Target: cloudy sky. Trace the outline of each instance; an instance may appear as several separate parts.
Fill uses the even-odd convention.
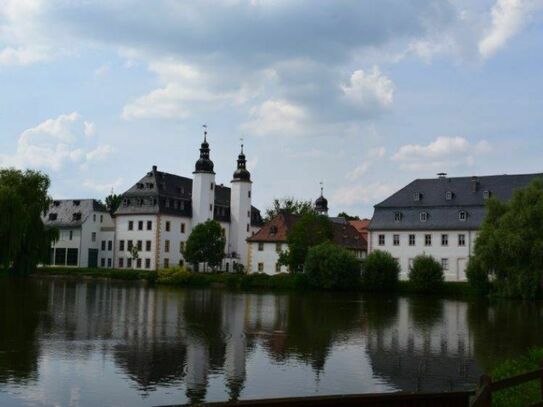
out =
[[[164,171],[191,176],[202,135],[202,123],[207,123],[218,183],[229,183],[243,136],[254,183],[254,204],[265,209],[274,197],[289,196],[315,200],[322,180],[333,215],[342,210],[371,217],[373,205],[416,177],[431,177],[442,171],[456,177],[478,174],[541,172],[543,144],[543,0],[337,0],[186,0],[0,0],[0,166],[42,169],[50,175],[54,197],[103,197],[113,188],[118,194],[133,184],[154,164]]]

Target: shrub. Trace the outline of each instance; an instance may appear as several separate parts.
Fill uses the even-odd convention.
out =
[[[176,267],[172,268],[162,269],[158,271],[158,275],[156,280],[158,283],[165,284],[195,286],[205,286],[210,284],[210,277],[208,274],[192,272],[183,267]]]
[[[400,270],[400,267],[397,260],[395,259],[387,252],[376,250],[369,254],[365,260],[362,269],[362,285],[364,289],[375,291],[391,291],[397,288]]]
[[[439,290],[443,287],[444,277],[443,269],[440,263],[435,260],[432,256],[426,255],[418,255],[414,260],[409,272],[409,279],[413,289],[416,291],[425,292],[434,292]]]
[[[466,275],[470,286],[472,290],[479,295],[484,296],[489,295],[491,286],[490,285],[488,273],[484,270],[480,262],[476,257],[472,257],[469,262],[466,271]]]
[[[357,288],[360,276],[360,265],[356,258],[346,250],[329,242],[324,242],[309,249],[304,266],[304,272],[307,276],[310,284],[315,287],[329,289],[352,289]]]

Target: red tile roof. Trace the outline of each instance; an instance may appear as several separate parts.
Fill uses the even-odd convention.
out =
[[[356,228],[359,233],[361,233],[367,240],[368,228],[368,227],[371,221],[370,219],[363,219],[361,220],[350,220],[349,223]]]

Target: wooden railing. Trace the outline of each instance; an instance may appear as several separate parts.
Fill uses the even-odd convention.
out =
[[[491,377],[484,375],[480,377],[480,387],[471,404],[471,407],[492,407],[492,393],[514,387],[531,381],[538,380],[540,383],[540,393],[542,401],[537,402],[526,407],[543,407],[543,361],[541,361],[539,369],[520,375],[496,381],[492,381]]]

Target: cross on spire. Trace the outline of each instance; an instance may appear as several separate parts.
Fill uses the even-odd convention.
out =
[[[241,152],[243,155],[243,151],[244,143],[243,145],[244,139],[243,137],[240,137],[241,147]]]
[[[323,195],[323,183],[324,182],[320,181],[320,186],[321,194],[321,198]]]
[[[202,126],[204,130],[204,142],[206,141],[207,133],[207,124],[203,124]]]

